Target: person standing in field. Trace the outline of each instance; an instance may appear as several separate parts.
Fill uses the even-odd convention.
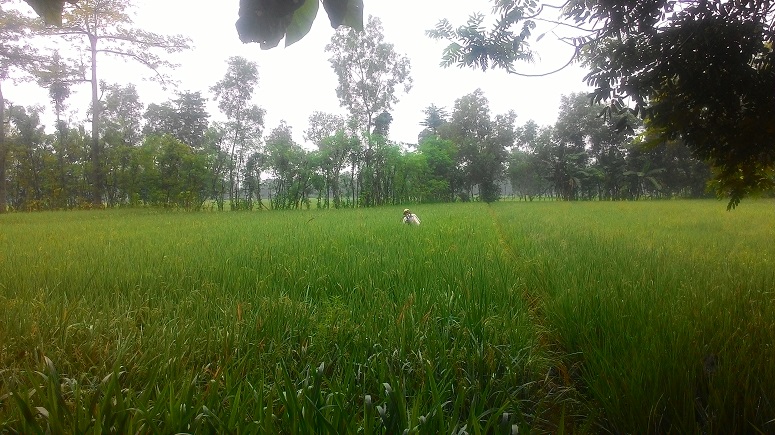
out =
[[[418,216],[412,213],[409,209],[405,209],[403,212],[403,222],[404,224],[415,225],[420,225],[420,220]]]

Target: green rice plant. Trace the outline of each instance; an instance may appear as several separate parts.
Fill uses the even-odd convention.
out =
[[[771,203],[759,203],[737,214],[721,212],[713,202],[673,202],[656,204],[592,204],[585,206],[553,204],[554,208],[566,208],[566,213],[546,213],[545,205],[522,210],[519,219],[501,212],[498,217],[519,228],[515,238],[537,258],[529,285],[540,292],[546,322],[570,366],[578,368],[574,374],[576,388],[590,400],[588,405],[601,408],[600,427],[617,432],[741,433],[773,430],[773,412],[767,408],[775,399],[775,372],[770,368],[775,344],[773,251]]]
[[[521,203],[432,205],[416,209],[424,223],[418,228],[400,224],[401,208],[235,213],[188,213],[166,210],[121,210],[0,215],[0,432],[105,433],[359,433],[692,432],[772,432],[773,346],[773,228],[770,202],[758,202],[729,214],[719,202],[669,202],[657,203]]]

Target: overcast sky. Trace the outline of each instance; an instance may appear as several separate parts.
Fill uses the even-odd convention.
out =
[[[241,44],[235,29],[239,0],[222,0],[215,2],[184,0],[135,0],[136,10],[135,24],[140,28],[163,34],[182,34],[192,39],[193,50],[172,56],[180,66],[170,74],[176,79],[178,91],[201,91],[209,100],[211,119],[222,119],[208,89],[224,75],[228,57],[238,55],[256,62],[259,68],[260,81],[254,101],[266,110],[265,133],[284,120],[293,128],[295,138],[301,142],[309,115],[316,110],[344,114],[335,93],[336,77],[328,61],[329,54],[324,51],[333,33],[322,7],[310,33],[302,40],[287,48],[280,45],[272,50],[261,50],[257,44]],[[575,65],[548,77],[528,78],[511,75],[499,70],[479,71],[455,67],[443,68],[438,65],[445,42],[428,39],[424,32],[434,27],[439,19],[448,18],[455,26],[464,23],[472,12],[490,13],[490,0],[451,1],[447,0],[365,0],[365,16],[374,15],[382,20],[386,41],[394,44],[396,52],[409,56],[414,84],[409,94],[399,94],[400,101],[392,110],[391,140],[414,144],[421,129],[422,110],[431,104],[451,109],[456,99],[481,87],[489,101],[492,115],[514,110],[517,114],[517,126],[531,119],[542,125],[555,123],[561,95],[588,90],[582,79],[586,71]],[[160,103],[169,99],[173,93],[141,78],[152,76],[141,67],[103,56],[98,60],[100,79],[110,83],[135,83],[143,104]],[[554,70],[568,61],[571,51],[549,35],[533,46],[542,56],[536,65],[524,64],[520,70],[526,73],[539,73]],[[6,97],[15,103],[48,105],[46,92],[29,86],[4,86]],[[78,86],[78,92],[69,101],[71,108],[81,110],[73,115],[76,122],[84,120],[82,107],[88,107],[88,84]]]

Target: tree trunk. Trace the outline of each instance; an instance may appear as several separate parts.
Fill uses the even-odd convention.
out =
[[[237,169],[237,163],[235,154],[236,150],[237,142],[241,134],[241,123],[238,118],[237,124],[235,128],[234,136],[232,146],[230,154],[230,175],[229,179],[230,187],[229,185],[230,193],[230,209],[233,210],[235,209],[235,196],[236,192],[235,179],[235,173]],[[237,117],[242,116],[238,112]]]
[[[98,99],[97,63],[97,36],[90,34],[89,36],[91,47],[91,75],[92,119],[92,138],[91,149],[92,171],[92,189],[93,195],[92,200],[92,204],[99,207],[102,207],[103,181],[102,155],[99,140],[99,120],[101,112],[100,103]]]
[[[7,193],[6,188],[6,164],[8,151],[5,139],[5,101],[2,92],[2,87],[0,82],[0,214],[6,212]]]
[[[340,174],[340,170],[335,170],[333,178],[332,185],[334,208],[338,209],[341,205],[340,192],[339,193],[340,187],[340,179],[339,181]]]
[[[351,176],[352,202],[352,207],[355,208],[356,201],[356,197],[355,176],[355,166],[356,168],[355,160],[353,160],[352,165],[351,171]]]

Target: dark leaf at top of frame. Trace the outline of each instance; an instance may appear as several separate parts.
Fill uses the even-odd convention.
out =
[[[363,0],[322,0],[323,5],[328,15],[332,27],[336,28],[342,25],[347,26],[359,31],[363,31]]]
[[[309,32],[319,9],[319,2],[316,0],[307,0],[302,7],[295,11],[292,20],[287,29],[285,41],[285,46],[287,47],[300,40]]]
[[[285,37],[287,46],[292,44],[303,38],[309,31],[319,9],[318,0],[240,0],[239,17],[236,23],[237,32],[241,41],[245,43],[258,42],[263,50],[275,47]],[[363,30],[363,0],[323,0],[323,4],[333,27],[345,25],[358,30]]]
[[[239,18],[235,24],[241,41],[245,43],[258,42],[262,49],[274,48],[285,35],[288,27],[292,20],[295,11],[304,5],[305,0],[240,0],[239,13]]]
[[[62,15],[65,2],[75,4],[77,0],[25,0],[41,18],[43,18],[46,24],[54,24],[60,26],[62,25]]]

